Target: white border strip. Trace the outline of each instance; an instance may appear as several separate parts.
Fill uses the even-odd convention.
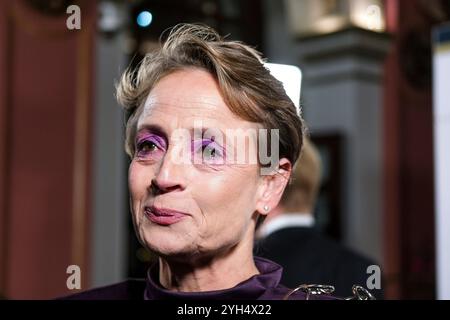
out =
[[[434,127],[434,150],[435,172],[435,205],[436,263],[436,272],[437,298],[446,300],[450,299],[450,144],[450,92],[449,88],[450,80],[450,51],[440,50],[438,46],[435,51],[433,64],[434,72],[433,99]]]

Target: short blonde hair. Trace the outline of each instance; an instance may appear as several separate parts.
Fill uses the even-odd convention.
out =
[[[254,49],[238,41],[229,41],[224,39],[213,29],[204,25],[190,24],[181,24],[172,28],[167,39],[160,49],[146,55],[136,69],[128,69],[122,76],[117,88],[117,99],[130,114],[127,124],[126,133],[126,150],[129,156],[133,157],[135,150],[135,140],[137,121],[143,110],[143,105],[149,93],[159,80],[165,76],[175,71],[192,67],[204,69],[212,74],[217,80],[221,92],[228,107],[234,114],[247,121],[259,123],[266,129],[279,129],[279,158],[285,157],[290,160],[293,165],[296,161],[302,148],[303,134],[303,121],[296,108],[286,93],[281,83],[271,75],[269,71],[264,67],[261,54]],[[270,136],[268,142],[270,146]]]
[[[284,209],[290,212],[296,212],[307,207],[313,210],[315,205],[316,200],[320,185],[322,174],[322,164],[319,152],[309,139],[305,137],[303,145],[303,149],[291,176],[291,182],[286,188],[280,202]]]

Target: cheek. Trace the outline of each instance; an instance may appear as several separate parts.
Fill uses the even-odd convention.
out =
[[[152,179],[152,170],[134,161],[130,164],[129,171],[129,186],[130,194],[133,199],[137,199],[145,195]]]
[[[230,168],[219,176],[207,179],[198,179],[198,187],[196,191],[198,203],[202,210],[208,217],[208,213],[215,213],[221,216],[213,218],[218,220],[229,219],[236,215],[246,218],[246,214],[251,215],[255,208],[255,195],[257,183],[257,177],[250,168]]]

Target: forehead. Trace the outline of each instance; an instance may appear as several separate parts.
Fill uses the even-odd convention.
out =
[[[138,129],[144,125],[151,123],[156,123],[162,126],[170,126],[174,128],[185,127],[193,127],[196,121],[202,121],[203,125],[213,127],[224,129],[233,128],[253,128],[257,125],[244,120],[233,114],[226,104],[222,96],[216,80],[210,73],[199,69],[188,69],[174,72],[162,78],[150,92],[144,104],[143,110],[137,122]]]

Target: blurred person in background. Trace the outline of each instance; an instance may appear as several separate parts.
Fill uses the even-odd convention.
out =
[[[356,284],[365,287],[368,277],[367,268],[372,265],[376,265],[373,261],[355,252],[322,234],[315,226],[314,210],[321,181],[322,164],[318,150],[309,139],[305,137],[303,150],[292,175],[291,182],[286,188],[278,206],[272,210],[258,230],[258,240],[254,252],[281,265],[284,271],[281,282],[290,287],[295,287],[305,283],[320,283],[335,286],[335,294],[339,296],[350,296],[352,286]],[[370,291],[378,298],[382,298],[382,290],[374,290]]]

